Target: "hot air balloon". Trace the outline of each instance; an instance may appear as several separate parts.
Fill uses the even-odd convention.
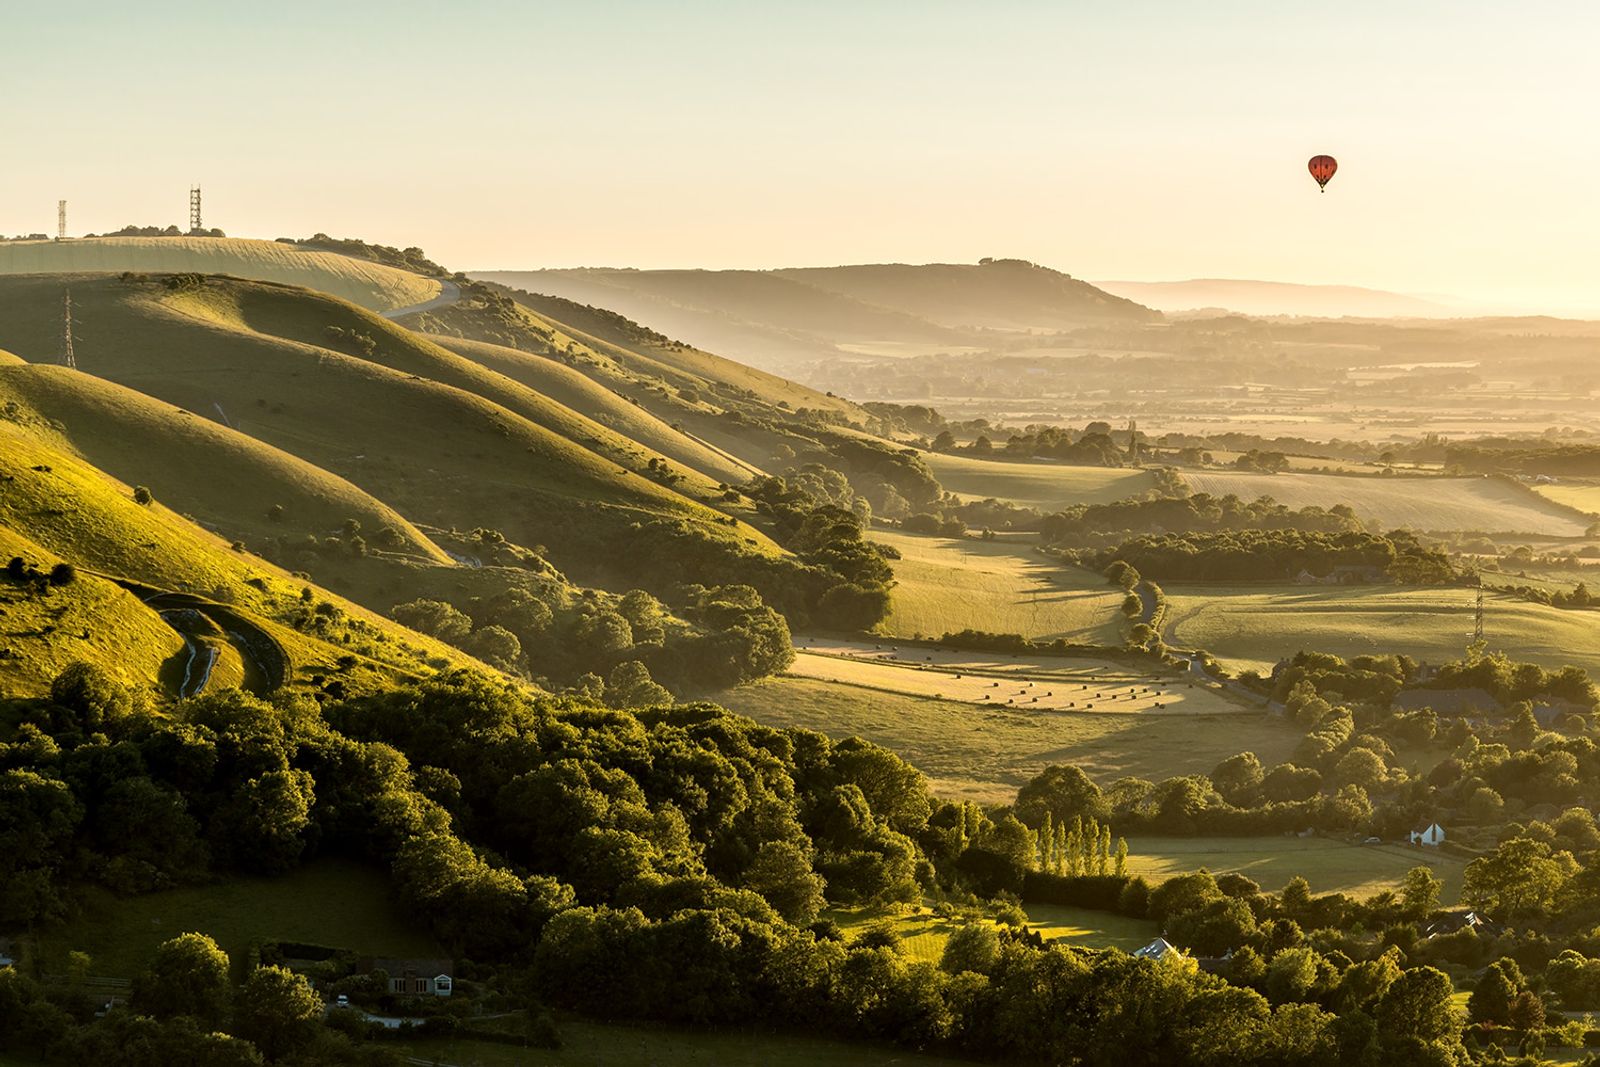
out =
[[[1337,161],[1329,155],[1316,155],[1309,160],[1308,165],[1309,172],[1317,182],[1320,190],[1324,192],[1328,182],[1334,175],[1337,169]]]

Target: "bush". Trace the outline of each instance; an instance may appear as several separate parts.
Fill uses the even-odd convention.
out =
[[[133,498],[136,503],[143,506],[149,506],[154,500],[153,494],[149,488],[142,485],[134,486],[133,493]]]
[[[50,570],[49,581],[52,586],[64,586],[72,584],[76,578],[76,569],[71,563],[59,562]]]

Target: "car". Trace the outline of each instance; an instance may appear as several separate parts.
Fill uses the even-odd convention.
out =
[[[338,1008],[346,1008],[350,1007],[349,995],[341,994],[335,998],[335,1006]]]
[[[1364,839],[1363,844],[1368,845],[1377,845],[1382,843],[1382,839],[1377,836],[1369,836]]]

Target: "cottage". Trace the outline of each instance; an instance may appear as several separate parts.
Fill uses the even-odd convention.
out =
[[[1412,830],[1409,835],[1410,843],[1432,847],[1436,847],[1443,843],[1446,836],[1444,828],[1436,821],[1421,828]]]
[[[389,958],[372,958],[362,962],[362,969],[368,973],[379,970],[388,974],[389,992],[394,995],[447,997],[453,994],[453,961],[445,959]]]
[[[1480,935],[1488,935],[1498,932],[1498,925],[1486,916],[1474,910],[1466,909],[1456,909],[1443,914],[1426,926],[1423,932],[1426,938],[1448,935],[1470,928]]]

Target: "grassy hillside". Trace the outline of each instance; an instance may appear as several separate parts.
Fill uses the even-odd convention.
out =
[[[239,430],[346,479],[416,522],[443,527],[495,527],[520,544],[549,544],[558,567],[586,563],[597,537],[619,536],[637,522],[664,521],[695,529],[702,539],[744,551],[772,552],[774,547],[752,528],[727,525],[719,512],[620,466],[529,418],[559,407],[520,385],[330,298],[249,282],[209,279],[197,290],[171,290],[159,283],[98,279],[73,283],[73,294],[83,322],[77,346],[79,367],[197,413],[214,414]],[[63,282],[47,278],[0,279],[0,343],[25,355],[53,351],[53,323]],[[343,335],[329,335],[327,318],[344,315]],[[292,337],[317,337],[352,351],[341,351]],[[432,372],[461,383],[453,386],[428,378]],[[506,404],[470,391],[480,387]]]
[[[1307,649],[1346,655],[1400,652],[1435,664],[1460,657],[1472,633],[1475,590],[1463,588],[1402,589],[1388,586],[1313,588],[1294,586],[1254,587],[1173,586],[1166,586],[1169,606],[1166,640],[1177,647],[1207,649],[1232,666],[1267,670],[1281,658]],[[1561,610],[1513,598],[1486,596],[1485,629],[1490,648],[1553,669],[1572,663],[1600,672],[1600,612]]]
[[[438,337],[439,344],[465,358],[524,385],[586,419],[584,425],[565,434],[578,440],[577,434],[593,432],[588,428],[595,424],[655,454],[719,482],[740,483],[749,479],[754,472],[728,455],[688,436],[643,408],[561,362],[500,345],[457,338]]]
[[[1450,906],[1458,901],[1466,861],[1433,849],[1401,845],[1361,845],[1335,839],[1272,836],[1237,838],[1177,838],[1145,837],[1129,839],[1129,872],[1155,882],[1204,867],[1216,874],[1239,871],[1270,891],[1277,892],[1296,876],[1306,877],[1314,893],[1342,892],[1362,898],[1384,890],[1397,891],[1407,871],[1417,866],[1427,866],[1444,882],[1440,902]]]
[[[1536,486],[1535,490],[1541,495],[1559,504],[1576,509],[1591,515],[1600,515],[1600,485],[1579,483],[1562,483]]]
[[[147,485],[162,501],[230,539],[281,534],[286,528],[325,535],[337,532],[352,517],[370,532],[392,527],[398,540],[393,550],[443,564],[449,558],[401,515],[350,483],[289,454],[219,424],[102,379],[58,366],[0,366],[0,401],[16,401],[22,409],[13,419],[28,419],[33,431],[55,438],[78,455],[127,484]],[[273,506],[283,509],[280,519],[268,517]]]
[[[1373,520],[1386,529],[1406,526],[1425,531],[1458,531],[1508,532],[1566,537],[1582,536],[1587,524],[1566,508],[1544,502],[1522,488],[1492,478],[1400,477],[1393,478],[1287,473],[1274,475],[1221,471],[1183,471],[1183,479],[1195,491],[1219,496],[1232,494],[1249,501],[1265,495],[1291,508],[1349,504],[1363,520]]]
[[[878,264],[781,270],[775,273],[866,303],[895,309],[944,326],[998,329],[1053,330],[1106,321],[1134,323],[1158,320],[1159,313],[1052,269],[1014,259],[999,259],[977,264]]]
[[[870,539],[894,546],[903,557],[893,565],[897,582],[892,592],[891,613],[881,628],[887,633],[903,636],[925,635],[934,637],[968,628],[1093,644],[1120,644],[1122,591],[1109,587],[1103,577],[1075,568],[1067,568],[1032,553],[1033,539],[1003,537],[994,541],[960,540],[874,530]]]
[[[718,694],[713,698],[727,708],[772,726],[813,728],[837,737],[857,735],[892,749],[927,775],[939,795],[995,803],[1011,803],[1017,788],[1049,764],[1075,763],[1105,785],[1128,774],[1157,780],[1173,775],[1210,772],[1217,764],[1242,750],[1254,751],[1268,765],[1288,759],[1302,733],[1267,715],[1165,716],[1035,713],[870,690],[839,683],[789,677],[765,680]]]
[[[427,674],[433,664],[480,665],[463,654],[293,577],[257,558],[239,552],[157,502],[136,504],[130,488],[15,423],[0,420],[0,530],[6,531],[12,552],[41,567],[59,560],[75,564],[84,583],[48,593],[49,604],[8,605],[8,616],[19,620],[7,639],[21,663],[14,692],[40,692],[58,667],[75,658],[92,659],[129,680],[160,684],[176,692],[182,666],[171,661],[184,642],[150,609],[112,594],[85,572],[92,570],[141,584],[144,597],[162,591],[193,595],[239,616],[229,627],[258,635],[282,659],[283,681],[292,686],[315,685],[314,676],[342,678],[350,688],[363,688],[404,675]],[[91,614],[93,605],[109,605],[104,620]],[[47,617],[58,629],[43,633],[38,621]],[[59,602],[69,608],[57,618],[48,615]]]
[[[187,272],[221,274],[306,287],[331,294],[380,312],[422,304],[440,294],[440,282],[410,272],[329,252],[302,250],[280,242],[243,239],[186,237],[108,237],[55,242],[0,242],[0,274],[44,274],[144,272]]]
[[[1154,477],[1147,471],[1129,468],[1082,467],[1057,464],[987,460],[936,453],[924,453],[923,458],[945,489],[973,499],[995,498],[1049,513],[1077,503],[1105,503],[1132,497],[1155,487]]]
[[[74,661],[87,660],[105,669],[126,686],[145,686],[156,682],[166,662],[184,649],[184,640],[153,611],[132,594],[107,579],[81,573],[72,584],[50,589],[44,596],[33,592],[24,585],[0,578],[0,696],[47,692],[53,678]],[[63,558],[0,524],[0,562],[19,556],[47,572]]]

